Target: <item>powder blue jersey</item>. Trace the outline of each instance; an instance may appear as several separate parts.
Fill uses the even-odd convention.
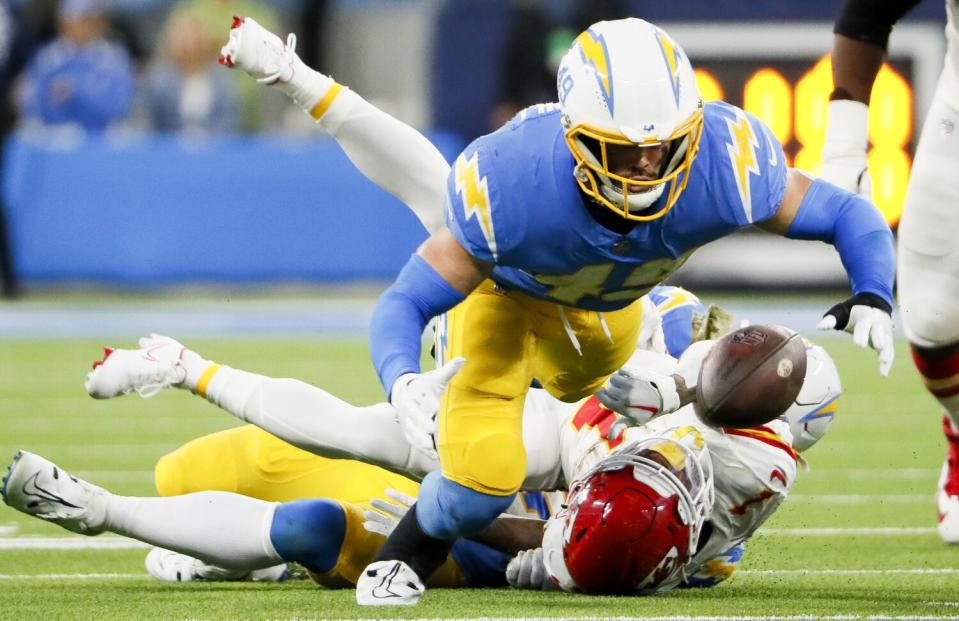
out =
[[[754,116],[724,102],[710,102],[704,108],[704,131],[687,186],[672,209],[662,219],[639,223],[625,235],[606,229],[589,214],[573,174],[575,162],[567,147],[557,104],[543,104],[526,109],[502,128],[471,143],[457,159],[449,177],[446,210],[447,227],[473,257],[495,264],[492,279],[505,287],[557,303],[588,310],[607,311],[622,308],[649,291],[688,259],[695,249],[736,230],[772,218],[783,198],[787,170],[781,146],[768,128]]]

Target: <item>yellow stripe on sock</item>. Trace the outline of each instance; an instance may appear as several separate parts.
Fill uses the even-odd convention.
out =
[[[315,120],[319,121],[327,111],[342,90],[342,85],[334,82],[327,92],[309,113]]]
[[[218,372],[221,367],[221,364],[212,364],[204,370],[198,381],[196,389],[196,394],[206,399],[207,388],[214,375]]]

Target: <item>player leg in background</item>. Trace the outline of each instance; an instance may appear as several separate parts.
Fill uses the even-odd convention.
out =
[[[346,514],[341,503],[321,498],[279,504],[232,493],[211,491],[166,498],[146,498],[119,496],[75,477],[42,457],[21,451],[10,466],[4,479],[3,500],[12,507],[81,534],[94,535],[108,531],[185,554],[222,569],[218,578],[241,579],[253,570],[271,567],[284,562],[298,562],[317,574],[335,568],[346,533]],[[185,574],[176,578],[185,581],[198,576]]]
[[[350,460],[327,459],[304,452],[251,425],[202,437],[161,458],[156,467],[157,487],[161,497],[212,490],[233,492],[263,500],[281,502],[273,534],[279,537],[277,548],[286,560],[309,555],[312,529],[318,528],[318,518],[328,518],[332,510],[328,507],[318,509],[313,502],[296,499],[320,497],[337,504],[344,516],[343,542],[334,565],[328,569],[311,568],[311,577],[324,586],[336,588],[354,586],[360,573],[372,561],[386,538],[363,529],[364,514],[372,498],[384,496],[386,488],[394,488],[413,498],[417,495],[418,483],[378,467]],[[458,542],[451,558],[447,558],[430,582],[431,586],[503,585],[502,572],[509,558],[477,544]],[[147,559],[153,576],[165,580],[156,560]],[[192,558],[169,558],[167,565],[191,565]],[[222,575],[217,566],[201,568],[209,575]],[[163,552],[150,552],[155,557]]]
[[[899,231],[898,291],[900,308],[907,335],[912,345],[913,359],[929,392],[936,397],[946,412],[943,422],[948,448],[937,491],[940,536],[948,543],[959,544],[959,248],[955,245],[959,232],[959,180],[955,177],[959,164],[959,76],[950,55],[946,54],[946,61],[919,142]]]
[[[295,562],[305,567],[316,581],[330,588],[351,586],[385,540],[383,536],[364,529],[364,506],[323,497],[275,503],[226,492],[210,491],[165,498],[122,497],[75,477],[43,457],[21,451],[9,467],[0,490],[5,504],[80,534],[97,535],[108,531],[158,546],[153,553],[167,554],[177,562],[147,566],[155,577],[164,581],[222,580],[247,580],[259,570],[276,567],[280,563]],[[505,572],[508,556],[472,542],[463,542],[437,573],[432,585],[441,587],[482,586],[505,586]]]
[[[144,397],[150,397],[163,388],[173,386],[189,390],[215,404],[241,420],[255,424],[294,445],[316,454],[336,458],[360,458],[396,471],[413,472],[419,476],[436,467],[435,457],[411,450],[391,406],[384,403],[358,408],[321,389],[296,380],[272,378],[228,367],[208,360],[169,337],[153,335],[142,339],[138,350],[108,349],[103,360],[96,363],[85,384],[88,393],[97,398],[110,398],[135,391]]]
[[[158,492],[163,497],[212,490],[234,492],[265,500],[282,502],[309,497],[326,497],[363,504],[370,498],[382,495],[384,489],[392,487],[415,497],[417,485],[410,479],[375,466],[351,460],[323,458],[294,447],[253,426],[245,426],[199,437],[159,459],[155,471],[155,479]]]
[[[161,458],[155,469],[156,486],[160,496],[177,496],[207,491],[231,492],[270,502],[289,502],[307,498],[325,498],[339,502],[342,507],[357,506],[355,513],[361,516],[371,498],[383,495],[385,489],[392,487],[410,495],[416,495],[417,484],[409,479],[374,466],[350,460],[323,458],[301,450],[253,426],[248,425],[198,438]],[[204,579],[222,579],[224,571],[208,562],[197,565],[190,557],[159,550],[149,552],[146,562],[148,570],[155,578],[170,581],[179,573],[185,575],[190,572]],[[349,561],[350,556],[331,570],[314,569],[313,573],[324,577],[321,583],[331,586],[344,586],[339,567],[349,568],[362,563]],[[344,548],[344,554],[358,555],[368,561],[379,548],[367,545],[354,549]],[[362,518],[356,526],[347,524],[347,541],[362,544]],[[313,507],[307,504],[305,518],[293,524],[307,523]]]

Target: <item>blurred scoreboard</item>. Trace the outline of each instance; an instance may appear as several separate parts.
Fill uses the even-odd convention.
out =
[[[697,83],[704,100],[722,99],[754,114],[765,122],[782,143],[790,165],[818,175],[821,168],[821,153],[827,121],[827,106],[833,87],[829,52],[832,42],[831,23],[806,23],[794,25],[689,25],[664,26],[685,48],[696,70]],[[889,62],[883,66],[872,93],[869,120],[869,166],[872,179],[874,201],[892,226],[897,225],[901,213],[919,124],[931,97],[944,54],[942,25],[932,24],[898,26],[891,39]]]

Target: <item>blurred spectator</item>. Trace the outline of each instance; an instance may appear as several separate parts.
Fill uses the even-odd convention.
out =
[[[19,285],[13,262],[13,255],[6,217],[4,173],[4,149],[7,137],[15,125],[16,117],[12,99],[9,95],[14,80],[26,65],[28,60],[44,34],[43,28],[38,26],[40,21],[32,22],[27,19],[20,7],[13,7],[9,0],[0,0],[0,284],[3,297],[12,299],[19,294]],[[36,12],[42,0],[31,6]]]
[[[21,116],[26,124],[35,123],[50,126],[78,126],[87,131],[101,131],[125,118],[129,110],[133,94],[134,77],[129,55],[123,47],[104,39],[110,23],[104,0],[63,0],[59,9],[58,38],[40,50],[27,67],[19,99]]]
[[[176,21],[179,15],[185,13],[191,14],[204,32],[210,45],[208,56],[215,63],[220,47],[227,42],[233,15],[252,16],[266,28],[275,32],[282,31],[279,18],[267,2],[247,0],[183,0],[175,6],[170,21]],[[259,131],[265,129],[275,129],[281,126],[288,99],[274,89],[264,89],[254,81],[242,77],[241,72],[229,72],[220,68],[220,74],[226,74],[239,99],[237,126],[241,131]]]
[[[232,75],[220,68],[216,62],[220,41],[214,38],[195,11],[188,9],[175,11],[171,14],[164,29],[159,58],[148,71],[142,93],[152,129],[158,131],[198,134],[230,132],[237,128],[237,99]]]
[[[562,11],[550,11],[548,4],[535,0],[514,0],[510,20],[513,25],[502,61],[500,98],[491,115],[491,129],[496,129],[509,120],[520,110],[535,103],[556,101],[556,73],[563,55],[578,34],[597,21],[626,17],[629,13],[625,0],[578,0]]]

